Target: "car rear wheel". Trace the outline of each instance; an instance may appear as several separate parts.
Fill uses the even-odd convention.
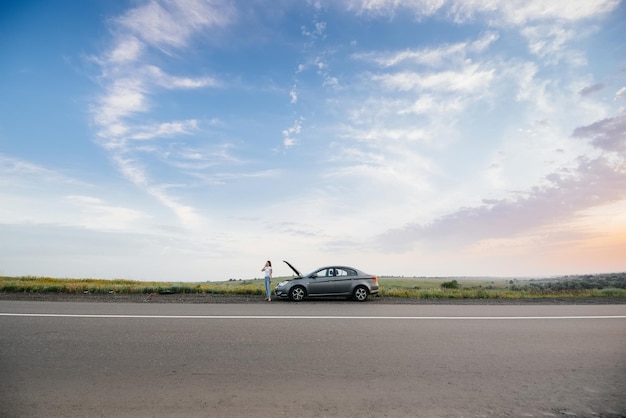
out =
[[[354,291],[353,293],[353,297],[356,301],[363,302],[367,300],[369,293],[366,287],[362,286],[358,286]]]
[[[290,300],[297,302],[301,301],[305,298],[306,294],[305,290],[303,287],[299,286],[295,286],[290,290],[289,295]]]

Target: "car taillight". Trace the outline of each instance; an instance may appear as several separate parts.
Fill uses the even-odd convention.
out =
[[[373,280],[377,283],[378,283],[378,279],[375,275],[372,279]]]

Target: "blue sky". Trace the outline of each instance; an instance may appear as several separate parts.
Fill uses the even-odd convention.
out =
[[[274,261],[276,275],[290,275],[283,258],[304,270],[339,262],[379,275],[432,276],[533,276],[626,271],[626,3],[616,0],[518,1],[376,0],[124,1],[10,0],[0,3],[0,275],[22,275],[180,281],[259,278],[265,259]]]

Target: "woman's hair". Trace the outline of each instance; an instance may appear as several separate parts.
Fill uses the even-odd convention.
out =
[[[270,259],[269,261],[268,259],[267,264],[271,267],[272,266],[271,263]]]

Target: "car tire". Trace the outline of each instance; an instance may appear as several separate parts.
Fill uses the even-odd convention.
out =
[[[298,302],[302,301],[306,296],[306,292],[304,288],[301,286],[294,286],[289,292],[289,298],[291,301]]]
[[[369,295],[368,289],[364,286],[359,286],[354,289],[353,295],[353,299],[357,301],[362,302],[366,301]]]

